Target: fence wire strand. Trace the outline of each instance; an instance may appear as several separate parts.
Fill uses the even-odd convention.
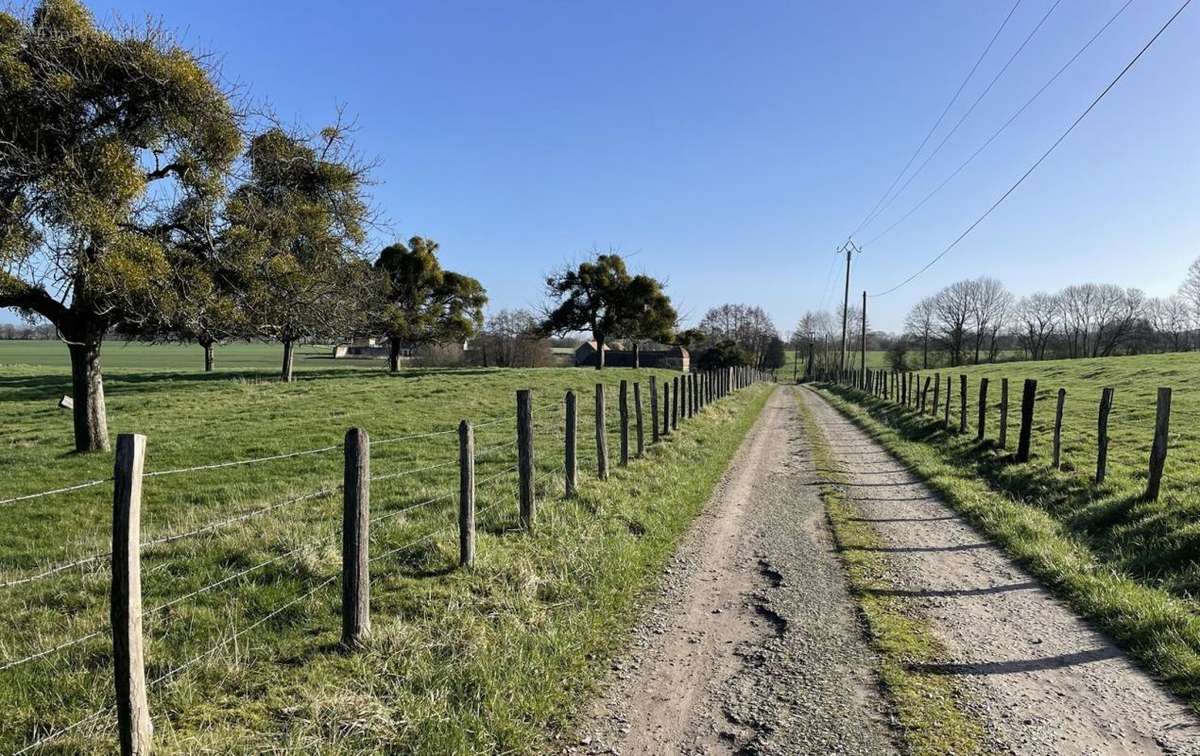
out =
[[[111,477],[107,478],[97,479],[67,486],[35,493],[23,495],[2,500],[0,500],[0,506],[65,493],[89,488],[104,483],[112,481]]]

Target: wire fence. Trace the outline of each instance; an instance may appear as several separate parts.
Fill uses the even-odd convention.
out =
[[[370,535],[352,547],[361,557],[349,552],[344,531],[342,572],[324,577],[298,595],[278,605],[254,621],[216,639],[212,645],[151,679],[149,687],[161,686],[341,579],[346,586],[354,559],[373,565],[458,528],[460,549],[466,536],[464,517],[470,517],[471,551],[473,555],[475,524],[481,516],[518,504],[523,527],[532,527],[525,499],[528,495],[544,496],[553,480],[569,473],[563,466],[560,454],[568,442],[575,446],[577,461],[594,461],[606,453],[604,448],[588,443],[581,431],[595,428],[599,419],[606,435],[634,432],[608,413],[601,419],[586,410],[590,402],[580,402],[573,429],[563,422],[566,415],[562,399],[529,408],[528,416],[490,418],[470,426],[483,437],[506,430],[516,436],[474,447],[469,459],[472,472],[477,464],[484,474],[467,478],[462,458],[429,459],[428,463],[362,476],[364,482],[414,481],[403,496],[379,495],[380,505],[362,523]],[[218,592],[239,586],[272,566],[286,563],[312,549],[326,548],[338,540],[333,532],[321,539],[305,538],[288,548],[164,597],[142,612],[140,583],[129,585],[129,570],[115,570],[113,549],[51,564],[0,582],[0,589],[14,589],[102,563],[111,577],[113,601],[131,601],[133,613],[147,620],[146,626],[156,632],[188,620],[177,611]],[[256,465],[345,451],[346,480],[214,520],[142,540],[136,538],[132,554],[121,556],[138,562],[147,558],[152,549],[215,533],[283,511],[302,502],[330,498],[341,493],[344,500],[344,527],[359,504],[365,506],[367,494],[352,475],[356,462],[348,443],[142,473],[142,478],[157,478]],[[0,504],[43,498],[114,482],[114,511],[138,511],[141,503],[127,499],[140,495],[140,488],[119,485],[141,465],[122,455],[125,441],[136,437],[122,436],[118,443],[118,461],[114,476],[7,499]],[[0,674],[55,656],[122,631],[99,623],[72,638],[60,639],[0,662]],[[36,724],[22,736],[19,753],[32,752],[113,714],[116,707],[103,707],[62,727],[47,729],[45,724]],[[369,448],[460,434],[459,427],[394,436],[370,442]],[[131,658],[112,654],[117,674],[144,680],[144,668],[128,668]],[[748,373],[742,378],[731,374],[716,396],[722,396],[759,378]],[[414,528],[427,530],[392,547],[387,541]],[[454,501],[458,501],[457,517],[439,522]],[[303,520],[294,518],[281,524],[309,531]],[[437,476],[457,470],[454,487]],[[379,528],[402,518],[406,521],[400,530]],[[470,508],[459,489],[470,481]],[[661,422],[657,413],[647,413],[645,423]],[[178,562],[167,551],[162,568]],[[380,549],[368,554],[371,545]]]

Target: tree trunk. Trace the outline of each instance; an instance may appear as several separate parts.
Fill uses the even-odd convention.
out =
[[[401,340],[395,336],[389,339],[389,371],[393,373],[399,372],[400,362]]]
[[[281,377],[284,382],[293,382],[294,342],[292,339],[284,339],[283,344],[284,350]]]
[[[106,420],[106,411],[100,362],[102,334],[90,334],[68,344],[72,367],[73,411],[75,446],[77,452],[106,451],[110,449]]]
[[[633,350],[634,368],[636,369],[640,368],[640,343],[635,340]]]
[[[200,340],[199,342],[204,351],[204,368],[205,372],[212,372],[214,369],[214,342],[211,340]]]
[[[600,370],[604,368],[605,360],[604,339],[601,337],[596,338],[597,350],[596,370]]]

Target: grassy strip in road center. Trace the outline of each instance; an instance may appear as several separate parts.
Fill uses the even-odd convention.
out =
[[[1200,614],[1193,599],[1178,597],[1154,584],[1151,578],[1134,579],[1090,545],[1086,533],[1072,529],[1071,522],[1057,519],[1053,511],[1038,506],[1037,490],[1027,492],[1028,503],[1017,499],[1016,494],[990,487],[987,477],[974,466],[953,457],[956,437],[930,433],[937,420],[918,417],[891,403],[841,390],[820,392],[840,412],[904,462],[919,477],[951,507],[1082,616],[1093,621],[1148,670],[1186,700],[1193,710],[1200,711]],[[861,396],[862,405],[849,400],[848,396]],[[1140,548],[1133,541],[1127,548]]]
[[[913,670],[913,665],[945,662],[944,653],[924,621],[905,612],[899,601],[887,595],[887,589],[894,588],[887,577],[889,572],[886,558],[879,550],[884,544],[868,523],[864,522],[844,494],[845,476],[834,472],[821,473],[821,493],[839,556],[846,569],[849,585],[865,621],[869,637],[880,658],[879,676],[899,721],[909,751],[918,754],[969,754],[982,752],[982,725],[960,705],[964,692],[961,685],[943,675]],[[802,397],[797,396],[798,417],[811,449],[814,468],[827,471],[838,469],[823,433]]]

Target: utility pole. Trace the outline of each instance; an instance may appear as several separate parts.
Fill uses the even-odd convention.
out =
[[[862,293],[862,318],[861,341],[861,368],[864,376],[866,373],[866,343],[867,321],[867,293],[864,289]]]
[[[852,240],[848,239],[836,253],[846,255],[846,268],[843,305],[842,339],[839,363],[839,371],[843,373],[846,368],[846,356],[848,343],[847,338],[848,297],[850,278],[850,271],[853,254],[857,252],[861,254],[861,249],[856,247]]]

